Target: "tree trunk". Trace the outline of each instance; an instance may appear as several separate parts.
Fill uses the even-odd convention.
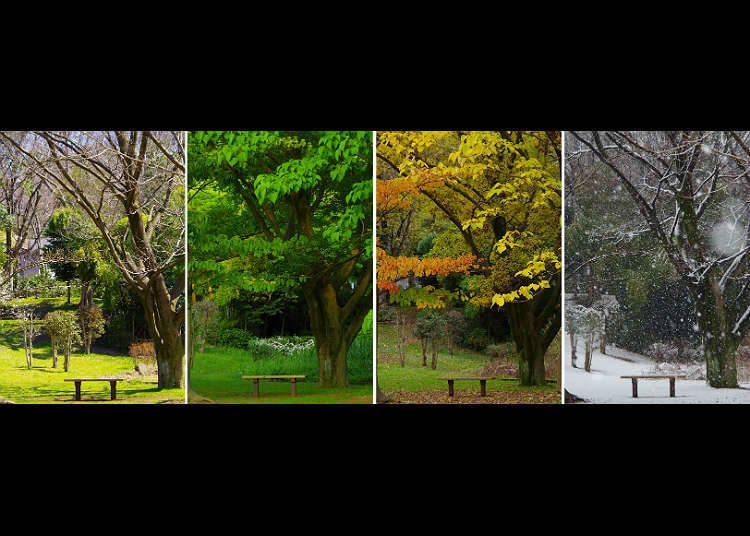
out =
[[[573,368],[577,368],[576,359],[577,361],[577,350],[576,346],[577,342],[577,338],[575,332],[570,332],[569,335],[570,344],[571,352],[571,364]]]
[[[514,340],[519,357],[519,376],[520,384],[526,386],[545,384],[545,378],[544,355],[549,344],[545,342],[545,336],[539,329],[535,329],[536,317],[534,313],[534,300],[521,303],[511,303],[506,306],[506,310],[511,328],[511,333]]]
[[[93,303],[93,289],[91,285],[90,281],[81,281],[80,300],[78,306],[79,309],[85,309],[91,307]]]
[[[70,305],[71,303],[71,285],[69,281],[67,284],[67,304]]]
[[[434,370],[437,368],[438,360],[438,338],[433,336],[431,339],[432,345],[432,350],[431,369]]]
[[[591,336],[586,336],[585,341],[585,345],[584,368],[586,372],[591,372],[592,355],[592,351],[593,343]]]
[[[406,342],[407,336],[406,332],[407,320],[406,313],[403,309],[399,309],[397,316],[397,345],[399,356],[400,366],[405,368],[406,356]]]
[[[181,335],[182,324],[180,315],[174,311],[164,278],[161,274],[155,274],[145,291],[138,294],[144,310],[147,330],[154,345],[158,370],[158,385],[159,389],[183,387],[183,381],[184,347]]]
[[[23,322],[24,342],[24,348],[26,361],[28,370],[32,368],[32,354],[30,350],[30,344],[31,334],[29,329],[28,320],[24,318],[22,321]]]
[[[349,386],[348,377],[347,355],[350,347],[361,327],[364,319],[371,307],[364,307],[369,304],[365,299],[355,305],[354,309],[348,310],[344,307],[339,306],[334,286],[328,282],[323,283],[312,281],[302,289],[307,304],[311,328],[314,337],[318,357],[319,383],[320,387],[345,387]]]
[[[602,333],[600,334],[599,345],[600,352],[605,355],[606,355],[606,345],[608,344],[608,340],[606,330],[606,316],[605,319],[605,324]]]
[[[425,367],[427,366],[427,354],[428,338],[426,337],[421,337],[420,339],[422,355],[422,366]]]
[[[695,297],[699,315],[697,321],[703,337],[708,382],[711,387],[718,388],[737,388],[736,353],[742,338],[731,333],[734,326],[730,325],[726,312],[726,306],[716,276],[709,275]]]
[[[15,259],[9,254],[12,250],[13,244],[12,236],[12,232],[10,229],[6,229],[6,246],[5,250],[8,255],[4,268],[5,274],[5,278],[7,282],[8,288],[12,296],[14,289],[14,283],[13,264]]]
[[[69,367],[71,354],[72,341],[70,337],[65,339],[64,352],[64,371],[67,372],[69,371]]]
[[[50,337],[52,349],[52,368],[57,368],[58,362],[57,348],[56,339],[54,335],[50,333]]]
[[[376,404],[380,404],[388,402],[388,399],[381,389],[380,390],[379,385],[376,381]]]
[[[454,337],[452,333],[448,333],[447,343],[448,351],[449,354],[452,355],[454,354]]]

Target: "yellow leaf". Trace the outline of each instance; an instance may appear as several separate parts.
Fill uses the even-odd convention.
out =
[[[492,300],[492,304],[494,305],[498,305],[498,307],[502,307],[504,305],[505,301],[503,297],[504,296],[498,295],[497,294],[493,296]]]
[[[541,280],[540,283],[540,287],[543,288],[550,288],[550,284],[548,280]]]

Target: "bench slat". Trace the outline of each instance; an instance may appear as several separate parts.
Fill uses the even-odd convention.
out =
[[[493,376],[487,377],[457,377],[453,378],[447,377],[442,377],[438,379],[443,380],[451,380],[455,381],[462,380],[483,380],[506,379],[516,379],[514,378],[508,378]]]
[[[667,379],[671,378],[680,379],[684,379],[687,377],[683,375],[630,375],[626,376],[620,376],[621,378],[626,379]]]
[[[241,379],[295,379],[306,378],[306,375],[244,375]]]
[[[67,378],[63,380],[66,381],[78,382],[87,381],[107,381],[109,382],[114,381],[123,381],[123,378]]]

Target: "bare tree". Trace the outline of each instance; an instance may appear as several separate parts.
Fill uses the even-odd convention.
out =
[[[750,321],[750,176],[750,133],[730,131],[597,132],[572,132],[583,149],[590,151],[625,189],[636,205],[651,234],[692,296],[704,345],[708,381],[712,387],[738,387],[735,354]]]
[[[0,143],[0,225],[4,233],[4,242],[6,259],[3,267],[4,277],[11,292],[14,288],[14,267],[18,266],[19,256],[25,248],[39,250],[39,239],[43,228],[52,211],[55,201],[50,188],[30,168],[17,158],[14,145]],[[14,143],[24,143],[27,138],[27,133],[4,133],[6,139],[12,139]],[[26,267],[22,266],[20,272]]]
[[[33,306],[22,306],[20,309],[21,322],[24,336],[24,348],[27,366],[28,370],[32,368],[33,350],[33,341],[39,331],[36,322],[37,318]]]
[[[0,132],[0,137],[24,156],[32,172],[60,195],[68,198],[77,204],[96,226],[104,240],[113,262],[123,278],[138,296],[143,307],[148,331],[154,343],[158,367],[158,386],[162,388],[183,386],[184,345],[182,341],[184,269],[177,281],[168,281],[164,273],[184,264],[184,136],[183,132],[113,131],[95,132],[33,131],[27,140],[20,140],[12,133]]]

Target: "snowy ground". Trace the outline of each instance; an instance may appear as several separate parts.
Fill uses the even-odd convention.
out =
[[[598,350],[594,351],[590,374],[584,371],[583,344],[579,345],[577,353],[577,365],[582,368],[572,368],[570,361],[570,348],[566,343],[564,361],[565,365],[564,376],[565,389],[590,403],[641,404],[682,404],[686,403],[731,404],[750,403],[750,384],[741,384],[742,389],[713,389],[703,380],[676,380],[676,397],[669,398],[669,380],[638,380],[638,398],[632,398],[632,385],[630,379],[621,379],[621,375],[655,374],[654,369],[655,362],[647,357],[624,350],[611,345],[606,348],[609,355],[601,354]],[[565,342],[570,341],[566,335]]]

